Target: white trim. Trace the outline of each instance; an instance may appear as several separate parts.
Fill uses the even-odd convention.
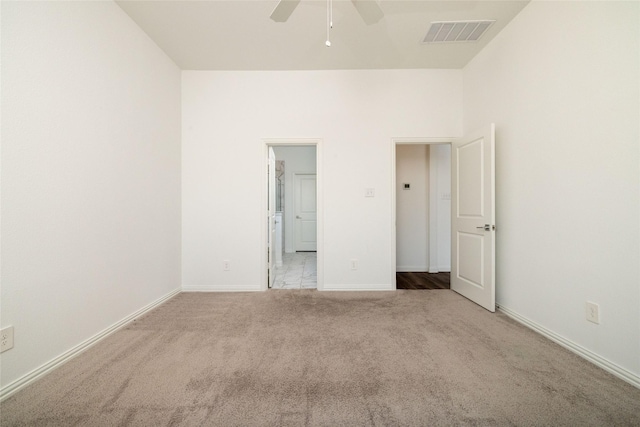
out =
[[[438,195],[438,164],[435,160],[435,156],[432,155],[431,149],[429,146],[428,153],[428,171],[429,175],[428,180],[429,187],[428,198],[428,243],[429,247],[428,252],[428,265],[430,269],[437,269],[438,259],[439,259],[438,234],[438,208],[439,204]]]
[[[450,265],[445,265],[447,266],[437,266],[429,267],[429,273],[438,273],[445,272],[449,273],[451,272],[451,268]]]
[[[549,339],[606,371],[640,389],[640,376],[633,373],[611,361],[606,359],[586,348],[570,340],[565,338],[537,323],[496,302],[496,307],[507,316],[526,326]]]
[[[394,146],[399,144],[406,145],[442,145],[451,144],[451,142],[457,138],[454,137],[395,137],[391,139]]]
[[[197,285],[193,286],[185,286],[182,288],[182,292],[257,292],[262,291],[262,287],[254,285],[250,286],[226,285]]]
[[[391,284],[325,284],[323,291],[393,291],[397,288]]]
[[[1,388],[0,391],[0,401],[2,401],[70,360],[91,347],[137,318],[152,310],[167,301],[181,292],[181,289],[176,289],[119,321],[90,338],[84,341],[41,366]]]
[[[400,144],[433,145],[438,145],[451,144],[455,138],[453,137],[395,137],[391,139],[391,183],[391,222],[390,226],[391,232],[391,249],[390,253],[391,265],[391,283],[392,289],[397,289],[396,276],[397,269],[396,250],[396,162],[396,146]]]
[[[429,268],[429,266],[424,265],[422,266],[396,266],[396,272],[431,272]]]
[[[311,145],[316,147],[316,165],[317,231],[317,291],[324,291],[324,219],[323,196],[323,167],[322,144],[323,140],[319,138],[262,138],[262,146],[261,167],[264,167],[264,159],[268,158],[268,150],[270,146],[307,146]],[[260,204],[257,208],[260,216],[261,242],[262,248],[267,248],[267,229],[264,215],[268,197],[267,193],[268,189],[266,167],[265,171],[262,175]],[[266,250],[260,250],[261,265],[260,282],[260,290],[266,291],[268,289],[267,264],[267,255]]]

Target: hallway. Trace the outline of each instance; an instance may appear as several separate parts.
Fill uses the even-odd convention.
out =
[[[421,272],[400,272],[396,274],[396,289],[420,289],[424,290],[437,289],[450,289],[450,273],[448,272],[433,273]]]

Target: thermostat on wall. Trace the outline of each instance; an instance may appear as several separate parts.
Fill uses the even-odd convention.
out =
[[[403,183],[403,190],[410,190],[410,183]]]

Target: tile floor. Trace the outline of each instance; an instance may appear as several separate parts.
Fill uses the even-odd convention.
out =
[[[283,265],[276,268],[276,275],[273,289],[313,289],[317,288],[317,252],[297,252],[295,253],[283,253]]]

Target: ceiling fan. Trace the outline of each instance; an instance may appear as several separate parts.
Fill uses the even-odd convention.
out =
[[[376,23],[385,16],[377,0],[351,0],[351,2],[367,25],[371,25]],[[299,0],[280,0],[269,17],[276,22],[286,22],[301,1]]]

